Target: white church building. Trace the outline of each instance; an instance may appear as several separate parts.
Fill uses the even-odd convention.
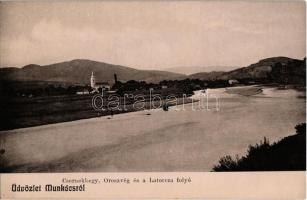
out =
[[[96,79],[94,73],[93,71],[90,79],[91,88],[95,91],[98,91],[99,89],[100,88],[105,90],[108,91],[112,88],[111,87],[108,82],[96,82]]]

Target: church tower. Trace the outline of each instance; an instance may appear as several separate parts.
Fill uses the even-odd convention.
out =
[[[94,88],[95,88],[95,84],[96,85],[94,73],[92,72],[91,78],[90,79],[91,87]]]

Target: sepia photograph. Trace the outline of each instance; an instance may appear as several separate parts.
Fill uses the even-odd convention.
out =
[[[216,175],[222,172],[306,171],[306,8],[305,1],[170,1],[58,1],[0,2],[0,174],[16,173],[139,172],[209,172]],[[151,182],[167,181],[149,178]],[[185,183],[190,179],[181,179]],[[78,190],[86,190],[80,186]]]

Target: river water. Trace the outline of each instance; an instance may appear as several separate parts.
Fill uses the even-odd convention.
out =
[[[249,145],[259,143],[265,136],[271,142],[277,141],[284,137],[295,133],[294,126],[305,121],[305,93],[290,89],[280,90],[270,87],[264,87],[262,93],[251,96],[227,93],[225,88],[208,90],[206,94],[212,94],[208,100],[208,110],[206,101],[199,107],[199,103],[189,104],[173,107],[167,112],[160,109],[115,115],[112,119],[104,117],[41,126],[0,132],[0,143],[5,152],[1,158],[5,166],[14,166],[12,171],[21,172],[70,172],[74,171],[89,172],[164,171],[211,171],[213,166],[218,163],[219,158],[225,155],[244,155]],[[192,98],[197,99],[204,94],[198,91]]]

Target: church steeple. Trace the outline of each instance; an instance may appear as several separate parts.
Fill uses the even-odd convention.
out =
[[[90,79],[91,87],[94,88],[96,84],[95,82],[95,78],[94,73],[92,70],[92,74]]]

